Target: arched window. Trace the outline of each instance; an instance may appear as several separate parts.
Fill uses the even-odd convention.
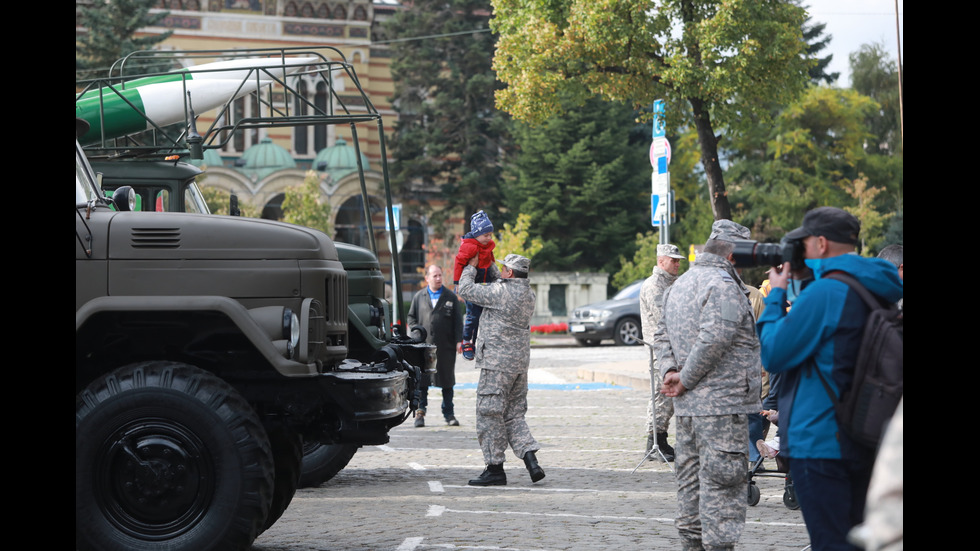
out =
[[[308,2],[304,3],[301,9],[301,17],[306,18],[312,18],[315,12],[311,4]]]
[[[283,216],[282,204],[285,198],[285,193],[279,193],[267,202],[263,209],[261,218],[271,220],[282,220]]]
[[[320,113],[328,113],[328,97],[327,86],[325,82],[319,81],[316,87],[316,93],[313,99],[313,103]],[[314,140],[315,152],[318,152],[327,146],[327,133],[328,125],[322,124],[318,124],[313,126],[314,134]]]
[[[333,13],[334,19],[341,20],[346,20],[347,14],[345,7],[342,5],[338,5],[334,8]]]
[[[363,198],[359,195],[346,200],[338,209],[335,221],[335,239],[340,242],[352,244],[370,249],[371,244],[364,218]],[[372,225],[376,232],[380,230],[383,234],[384,228],[384,211],[379,200],[371,198],[370,203],[370,209],[372,220]]]
[[[317,9],[317,18],[322,19],[330,19],[330,15],[331,16],[329,7],[325,4],[321,4]]]
[[[305,155],[310,153],[309,148],[309,142],[307,134],[309,128],[304,125],[299,125],[294,127],[294,153],[301,155]],[[294,101],[295,109],[296,116],[304,116],[308,115],[308,104],[301,99],[306,96],[307,86],[306,81],[300,80],[297,84],[297,91],[299,95]]]
[[[365,8],[359,5],[355,8],[353,16],[353,20],[360,21],[367,21],[367,12]]]
[[[295,2],[290,2],[286,4],[284,11],[284,16],[289,17],[294,17],[297,15],[298,9]]]
[[[422,269],[424,269],[426,260],[423,246],[425,242],[425,226],[419,220],[409,219],[407,227],[407,233],[399,256],[401,273],[406,274],[416,274]]]

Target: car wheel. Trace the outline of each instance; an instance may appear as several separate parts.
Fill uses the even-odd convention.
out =
[[[635,345],[640,344],[638,340],[641,336],[641,332],[639,322],[634,318],[627,317],[618,321],[615,327],[614,334],[614,339],[617,345]]]
[[[579,338],[575,341],[581,346],[592,347],[600,345],[601,339],[591,339]]]

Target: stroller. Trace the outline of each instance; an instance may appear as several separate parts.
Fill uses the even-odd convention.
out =
[[[753,506],[759,504],[761,493],[753,478],[757,476],[764,477],[779,477],[785,479],[783,499],[784,505],[791,510],[799,510],[799,504],[796,497],[792,479],[788,473],[788,459],[779,455],[779,450],[774,441],[770,444],[760,439],[755,443],[760,455],[753,465],[748,474],[748,505]],[[763,463],[765,459],[775,459],[777,468],[775,472],[763,469]]]

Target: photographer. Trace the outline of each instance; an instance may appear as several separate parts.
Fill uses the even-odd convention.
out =
[[[855,251],[861,224],[854,216],[838,208],[821,207],[807,212],[800,227],[786,235],[785,241],[796,245],[816,279],[801,293],[787,313],[787,289],[792,263],[786,261],[780,270],[770,270],[771,291],[765,300],[766,307],[757,324],[762,346],[762,362],[768,372],[781,374],[779,398],[780,432],[780,453],[790,457],[790,472],[814,551],[846,549],[857,549],[846,541],[847,532],[862,520],[875,450],[860,447],[839,430],[833,405],[815,369],[831,384],[838,397],[850,385],[868,311],[864,302],[846,283],[821,277],[833,271],[847,272],[882,300],[892,303],[902,298],[903,286],[895,266],[881,259],[860,257]]]

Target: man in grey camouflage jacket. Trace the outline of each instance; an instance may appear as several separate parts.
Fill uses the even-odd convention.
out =
[[[675,470],[678,483],[678,515],[676,523],[685,550],[734,550],[745,522],[748,463],[747,456],[748,425],[746,414],[761,411],[761,373],[760,346],[746,288],[735,271],[731,259],[733,240],[749,239],[749,229],[728,220],[720,220],[713,223],[711,235],[690,269],[665,291],[663,315],[654,334],[654,346],[663,380],[662,392],[673,398],[676,418]]]
[[[652,274],[642,284],[639,298],[642,332],[648,343],[652,341],[652,336],[662,313],[664,291],[677,280],[680,264],[680,260],[684,258],[677,246],[670,244],[657,244],[657,264],[653,269]],[[661,378],[656,375],[656,356],[652,348],[649,349],[652,387],[650,400],[648,404],[646,429],[648,434],[646,452],[649,453],[655,442],[666,461],[674,461],[674,451],[667,441],[669,422],[674,413],[672,399],[661,393]]]
[[[487,467],[479,477],[468,482],[475,486],[506,485],[506,476],[502,468],[508,443],[517,456],[523,459],[534,483],[546,476],[538,464],[535,454],[541,447],[531,434],[525,419],[527,409],[528,373],[530,354],[530,320],[535,306],[535,295],[527,278],[530,265],[530,259],[511,253],[503,259],[498,279],[492,283],[479,285],[474,282],[476,271],[476,257],[464,268],[457,289],[457,294],[465,300],[483,306],[475,353],[475,367],[481,369],[477,392],[477,434]]]

